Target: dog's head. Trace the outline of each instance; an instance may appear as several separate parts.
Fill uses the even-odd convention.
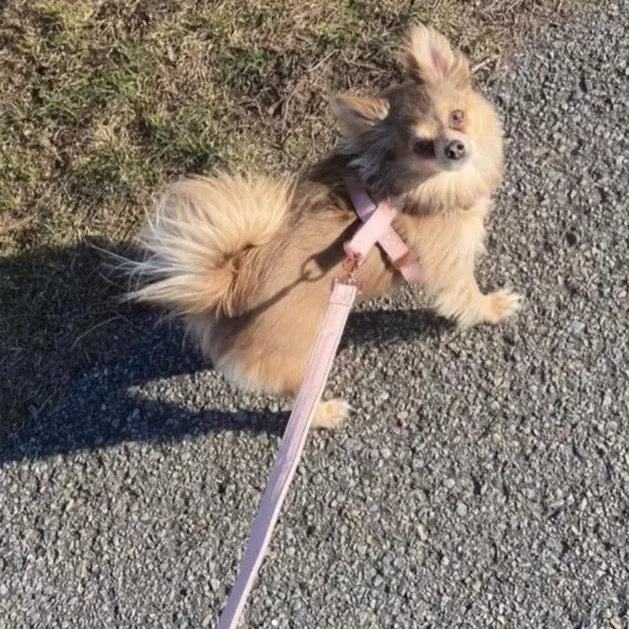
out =
[[[478,198],[488,194],[499,183],[502,172],[502,128],[495,110],[487,100],[472,88],[469,62],[461,52],[454,50],[444,36],[425,26],[415,26],[400,53],[408,78],[402,85],[392,87],[376,97],[364,97],[346,94],[336,98],[333,104],[343,135],[341,150],[350,156],[350,164],[358,169],[365,182],[380,194],[405,195],[407,199],[424,211],[437,211],[473,204]]]

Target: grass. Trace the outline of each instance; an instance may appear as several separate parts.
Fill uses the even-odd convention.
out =
[[[0,426],[12,425],[42,412],[83,368],[108,358],[112,351],[131,351],[138,331],[133,312],[115,305],[114,297],[122,290],[103,274],[100,258],[86,242],[117,250],[126,248],[156,187],[182,173],[199,172],[218,167],[287,173],[324,152],[335,136],[326,105],[328,93],[353,88],[377,89],[400,77],[391,56],[411,21],[427,21],[454,38],[472,55],[479,78],[490,81],[511,49],[545,23],[585,0],[424,0],[221,0],[9,0],[0,12],[0,310]]]

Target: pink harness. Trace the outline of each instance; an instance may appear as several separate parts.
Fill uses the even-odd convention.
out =
[[[290,416],[269,481],[262,497],[258,512],[252,526],[250,538],[243,557],[239,573],[216,629],[236,629],[246,601],[269,544],[272,532],[291,481],[301,456],[311,422],[323,392],[347,319],[358,293],[358,289],[354,274],[372,247],[378,242],[392,263],[408,282],[417,282],[420,278],[420,271],[416,262],[410,261],[410,251],[391,225],[397,211],[386,201],[374,204],[357,180],[348,178],[347,186],[356,211],[363,224],[345,246],[347,256],[346,275],[335,280],[328,308],[318,336],[310,356],[304,381]]]

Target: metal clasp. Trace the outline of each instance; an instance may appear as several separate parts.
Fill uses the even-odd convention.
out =
[[[363,290],[361,283],[356,276],[357,272],[363,261],[361,255],[354,255],[346,251],[346,256],[342,263],[342,267],[344,274],[336,279],[336,281],[356,286],[359,291]]]

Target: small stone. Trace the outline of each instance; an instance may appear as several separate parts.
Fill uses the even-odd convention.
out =
[[[397,413],[397,419],[404,421],[408,419],[409,418],[409,414],[408,411],[402,410]]]
[[[467,514],[468,510],[468,509],[465,503],[461,502],[459,502],[456,507],[456,511],[459,516],[463,517]]]
[[[444,481],[444,484],[447,489],[453,489],[456,483],[454,479],[453,478],[449,478]]]
[[[210,581],[210,586],[214,592],[217,592],[220,588],[221,585],[219,580],[215,578],[211,578]]]
[[[426,529],[424,525],[420,523],[417,526],[417,532],[420,539],[420,540],[425,542],[428,538],[428,534]]]
[[[571,333],[576,334],[580,334],[585,328],[586,327],[584,322],[577,320],[573,320],[575,321],[572,321],[569,327]]]

